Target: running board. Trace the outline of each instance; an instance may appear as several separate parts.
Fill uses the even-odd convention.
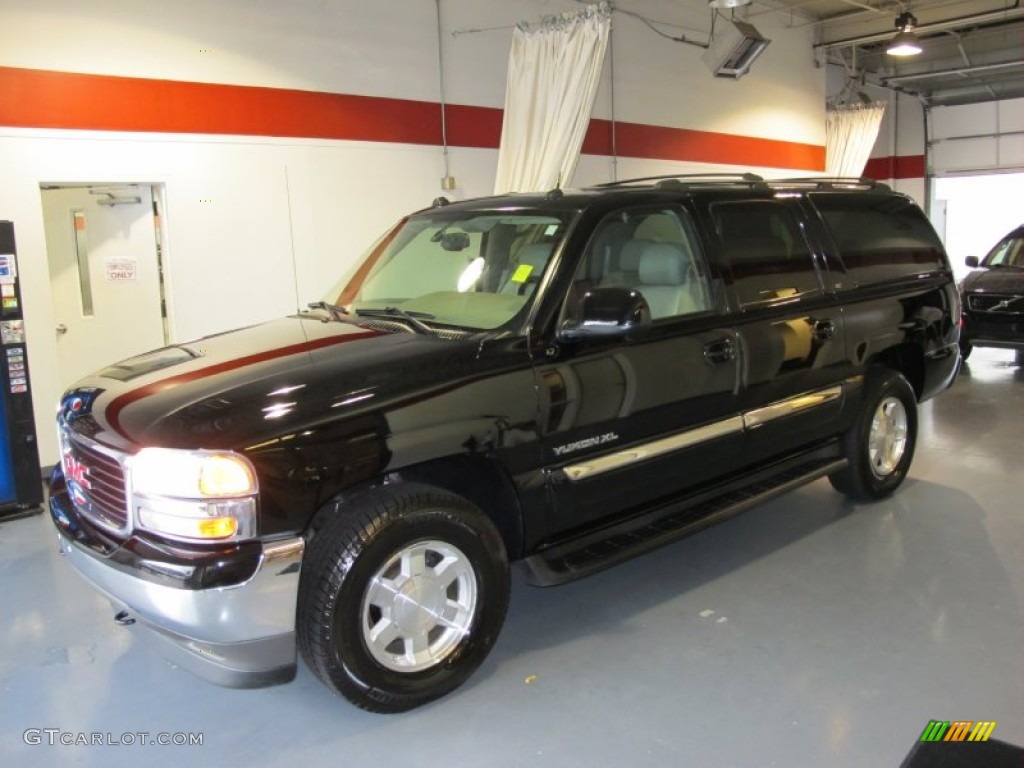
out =
[[[588,576],[675,541],[846,467],[847,459],[834,457],[810,458],[805,456],[782,471],[778,465],[756,472],[739,485],[733,484],[678,501],[543,549],[519,563],[527,582],[535,586],[553,586]]]

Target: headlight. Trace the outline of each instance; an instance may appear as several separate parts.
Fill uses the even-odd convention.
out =
[[[257,481],[252,465],[243,456],[230,452],[194,451],[154,448],[145,448],[129,460],[134,513],[137,524],[142,528],[172,538],[193,541],[228,541],[254,538],[257,534]]]

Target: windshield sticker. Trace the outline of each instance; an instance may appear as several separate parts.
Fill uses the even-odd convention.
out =
[[[529,264],[520,264],[512,275],[511,280],[514,283],[525,283],[529,278],[533,271],[533,266]]]
[[[610,432],[594,437],[588,438],[564,445],[552,447],[555,455],[559,456],[578,451],[584,449],[598,446],[617,441],[619,440],[619,436],[615,432]]]

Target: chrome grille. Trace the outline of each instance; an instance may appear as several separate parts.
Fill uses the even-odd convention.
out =
[[[975,294],[969,296],[968,303],[971,310],[982,312],[1005,314],[1024,314],[1024,296],[1019,295],[995,294]]]
[[[127,533],[129,529],[128,501],[124,470],[121,461],[116,455],[65,431],[61,434],[62,452],[62,464],[70,496],[75,508],[82,516],[108,530],[117,533]]]

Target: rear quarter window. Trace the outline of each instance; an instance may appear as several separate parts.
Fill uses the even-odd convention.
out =
[[[923,212],[909,199],[892,195],[838,194],[810,194],[810,197],[836,245],[847,272],[857,285],[865,285],[946,269],[946,258],[942,244]]]

